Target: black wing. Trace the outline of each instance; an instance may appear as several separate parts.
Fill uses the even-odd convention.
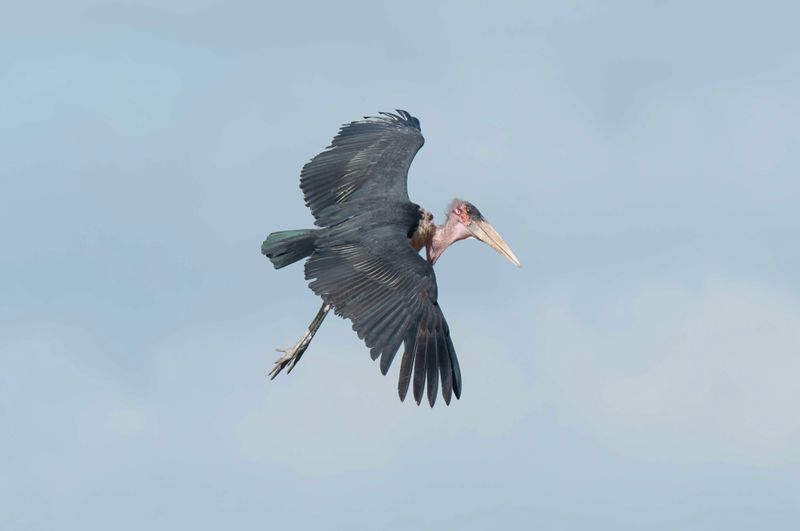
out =
[[[380,117],[370,117],[344,125],[326,150],[316,156],[303,167],[299,183],[307,205],[316,219],[318,225],[325,225],[319,220],[323,210],[362,197],[377,197],[382,196],[396,200],[408,201],[407,174],[413,158],[425,142],[420,130],[419,120],[405,111],[397,110],[398,114],[382,113]]]
[[[413,375],[413,391],[416,402],[420,404],[427,380],[427,396],[431,407],[435,403],[440,379],[444,401],[449,404],[453,392],[459,399],[461,391],[460,370],[446,321],[438,304],[435,275],[432,266],[415,252],[409,244],[406,230],[400,224],[364,226],[356,222],[358,229],[347,229],[346,224],[328,230],[331,235],[318,238],[316,250],[305,264],[305,275],[313,291],[334,307],[336,313],[351,320],[353,328],[371,350],[372,359],[381,358],[381,372],[386,374],[402,342],[406,347],[401,365],[398,389],[402,401],[405,397]]]

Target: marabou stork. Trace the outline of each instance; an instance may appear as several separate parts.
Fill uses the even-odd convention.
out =
[[[451,202],[444,225],[434,225],[432,214],[409,200],[407,189],[407,174],[412,160],[424,143],[419,120],[405,111],[400,110],[343,125],[326,150],[317,155],[302,168],[300,186],[318,228],[275,232],[268,236],[261,249],[277,270],[306,257],[305,276],[311,289],[324,300],[322,306],[302,338],[279,358],[270,374],[273,378],[287,367],[289,373],[304,353],[320,325],[331,308],[339,315],[352,321],[354,330],[370,350],[372,360],[380,358],[380,370],[386,374],[401,344],[404,348],[398,387],[400,399],[404,400],[413,377],[413,395],[419,405],[427,383],[427,395],[430,406],[434,405],[441,379],[443,398],[448,405],[453,393],[459,399],[462,387],[460,369],[447,324],[437,301],[437,286],[433,266],[448,246],[457,241],[473,237],[489,245],[518,267],[520,262],[498,233],[471,203],[457,199]],[[425,247],[427,261],[418,254]]]

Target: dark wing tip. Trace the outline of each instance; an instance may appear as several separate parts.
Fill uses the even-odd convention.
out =
[[[423,315],[416,325],[409,329],[404,340],[404,351],[401,363],[398,385],[398,395],[403,402],[410,389],[416,403],[420,405],[426,395],[430,406],[434,407],[440,388],[445,404],[449,406],[453,395],[460,400],[462,387],[460,369],[454,346],[450,337],[448,326],[440,312],[436,315]]]
[[[366,116],[363,118],[367,121],[381,121],[403,126],[409,126],[421,132],[421,123],[419,119],[408,112],[400,109],[396,109],[397,114],[389,112],[378,112],[379,116]]]
[[[398,392],[401,402],[405,400],[410,385],[413,363],[413,349],[409,347],[407,342],[406,347],[402,358],[398,386]]]
[[[400,109],[396,109],[397,113],[401,116],[402,121],[414,128],[421,131],[421,127],[420,120],[416,117],[412,116],[409,112]]]

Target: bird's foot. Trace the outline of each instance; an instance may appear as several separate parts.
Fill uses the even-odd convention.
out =
[[[310,341],[307,341],[305,336],[293,346],[287,349],[277,348],[276,351],[285,353],[275,361],[275,365],[269,374],[270,379],[274,379],[284,368],[287,368],[287,374],[291,372],[309,345]]]
[[[323,303],[320,309],[314,319],[298,342],[293,346],[287,349],[278,348],[277,351],[285,354],[276,360],[275,365],[269,374],[270,379],[274,379],[284,368],[287,368],[287,373],[291,372],[309,346],[311,341],[331,307],[329,303]]]

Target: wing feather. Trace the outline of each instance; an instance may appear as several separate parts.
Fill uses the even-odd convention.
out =
[[[352,321],[353,328],[369,348],[372,359],[380,359],[381,372],[387,372],[401,344],[405,345],[398,383],[398,393],[404,398],[412,381],[415,402],[420,403],[426,393],[431,407],[435,402],[440,382],[445,402],[449,403],[453,390],[460,390],[460,376],[454,372],[455,353],[449,338],[449,330],[437,302],[436,280],[433,268],[409,245],[407,224],[389,220],[382,225],[378,223],[364,223],[364,219],[353,218],[342,223],[360,224],[362,231],[352,231],[346,226],[326,227],[317,239],[317,248],[306,263],[306,277],[312,290],[333,306],[336,313]],[[419,215],[415,207],[412,215]],[[398,206],[393,212],[402,211]]]
[[[401,364],[398,386],[398,392],[401,401],[404,401],[408,391],[411,379],[413,367],[414,344],[415,336],[415,331],[412,327],[404,340],[404,352]]]
[[[444,333],[437,336],[437,349],[442,389],[442,395],[445,403],[449,405],[452,396],[453,386],[453,375],[449,349],[447,343]]]
[[[424,143],[418,119],[399,109],[396,114],[388,113],[343,125],[326,150],[317,155],[305,165],[301,172],[300,185],[306,203],[320,226],[328,226],[337,216],[338,207],[361,197],[375,198],[381,196],[397,200],[408,201],[407,176],[409,168],[416,154]]]
[[[423,396],[426,373],[426,360],[428,345],[428,330],[424,323],[418,328],[415,345],[413,392],[415,401],[419,404]]]
[[[452,341],[449,334],[449,330],[448,329],[446,336],[449,353],[452,367],[453,383],[453,392],[458,400],[460,399],[462,387],[461,373],[459,364]]]
[[[438,340],[437,327],[431,326],[429,330],[426,361],[427,367],[427,394],[430,406],[433,407],[438,393],[439,375]]]

